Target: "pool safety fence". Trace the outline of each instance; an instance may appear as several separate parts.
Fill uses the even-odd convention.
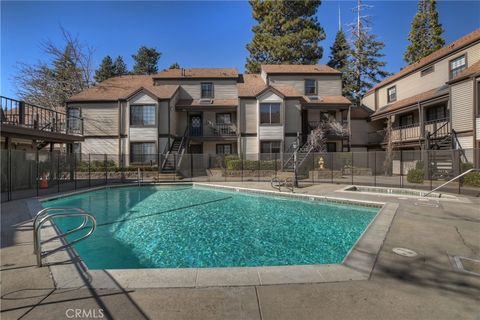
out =
[[[343,152],[298,154],[295,167],[292,153],[252,154],[195,154],[191,153],[179,154],[96,154],[51,152],[40,150],[35,152],[1,149],[0,153],[1,167],[1,201],[6,201],[37,196],[41,196],[99,186],[130,183],[184,182],[270,182],[273,177],[284,179],[298,177],[299,187],[322,183],[409,188],[424,190],[431,190],[459,174],[473,167],[479,167],[480,157],[480,149],[446,150],[396,150],[390,153],[385,151]],[[480,192],[480,172],[469,174],[439,191],[477,196]]]

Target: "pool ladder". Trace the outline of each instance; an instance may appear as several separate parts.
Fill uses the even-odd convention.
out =
[[[50,255],[73,245],[87,238],[92,235],[96,228],[96,219],[92,214],[80,208],[68,207],[54,207],[50,208],[46,208],[39,211],[36,215],[33,221],[34,254],[36,254],[37,264],[38,268],[42,266],[42,259]],[[77,227],[66,232],[62,233],[43,241],[41,239],[41,231],[43,224],[48,221],[52,222],[52,218],[64,218],[66,217],[83,217],[82,223]],[[57,239],[63,239],[65,244],[49,251],[42,252],[42,245]],[[70,242],[67,241],[66,236],[67,236],[85,228],[90,228],[90,230],[83,236]],[[90,220],[91,224],[87,224]]]

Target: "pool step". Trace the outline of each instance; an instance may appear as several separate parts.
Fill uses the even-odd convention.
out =
[[[155,181],[175,181],[182,180],[183,178],[182,176],[174,173],[161,172],[152,179]]]

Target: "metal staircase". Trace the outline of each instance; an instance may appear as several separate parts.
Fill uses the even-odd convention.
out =
[[[91,236],[94,232],[96,228],[96,220],[93,215],[80,208],[66,207],[54,207],[40,210],[36,215],[33,222],[34,255],[36,253],[37,262],[37,266],[42,267],[42,259],[52,254],[69,247]],[[79,226],[64,233],[61,233],[46,240],[41,241],[41,236],[42,226],[49,221],[53,224],[53,218],[67,218],[69,217],[83,217],[82,222]],[[42,245],[57,239],[63,239],[64,244],[48,251],[42,251]],[[87,233],[80,237],[72,241],[67,241],[66,237],[84,229],[90,229]]]
[[[294,150],[290,153],[286,155],[290,157],[288,157],[287,159],[283,164],[283,169],[286,171],[293,171],[294,167],[294,156],[295,150],[297,153],[297,169],[300,169],[302,165],[306,160],[313,150],[313,147],[308,144],[308,141],[301,146],[297,147],[297,149],[292,149]]]
[[[426,139],[427,149],[434,151],[428,153],[430,168],[430,178],[435,179],[452,178],[455,174],[455,172],[459,172],[460,168],[458,168],[458,161],[453,161],[458,158],[455,156],[458,151],[461,161],[468,162],[464,151],[461,146],[456,133],[453,129],[447,134],[439,134],[447,123],[445,124],[432,133],[427,133]]]
[[[170,148],[166,154],[161,168],[161,172],[165,172],[170,173],[175,172],[177,167],[181,164],[182,157],[186,150],[188,143],[188,126],[182,138],[175,138]]]

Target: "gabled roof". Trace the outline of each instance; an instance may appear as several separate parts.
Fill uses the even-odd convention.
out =
[[[127,75],[110,78],[73,96],[68,99],[67,102],[105,101],[112,101],[123,100],[128,98],[144,89],[159,99],[168,99],[172,97],[178,89],[179,85],[170,85],[154,86],[152,76],[146,75]]]
[[[283,85],[277,84],[267,85],[259,74],[245,74],[240,77],[240,83],[237,84],[238,94],[239,97],[256,97],[269,90],[275,91],[284,97],[302,97],[302,93],[298,92],[298,90],[293,87],[287,85]]]
[[[449,94],[448,86],[445,85],[416,95],[400,100],[396,101],[381,108],[375,111],[371,116],[372,118],[389,113],[408,107],[412,106],[425,101],[445,95]]]
[[[431,63],[448,55],[476,41],[480,40],[480,28],[479,28],[463,37],[423,58],[417,62],[409,65],[404,68],[399,72],[380,82],[374,87],[368,91],[365,95],[367,95],[373,92],[377,89],[381,87],[385,86],[410,73],[417,71]]]
[[[322,74],[328,73],[329,74],[340,74],[341,72],[330,67],[326,65],[301,65],[283,64],[273,65],[265,64],[267,65],[261,65],[261,70],[268,74],[273,74],[296,73],[304,74],[308,73],[315,74],[315,73]]]
[[[212,78],[238,78],[238,72],[236,68],[193,68],[185,69],[171,69],[165,70],[157,74],[153,75],[153,79],[189,79],[201,78],[205,79]]]

